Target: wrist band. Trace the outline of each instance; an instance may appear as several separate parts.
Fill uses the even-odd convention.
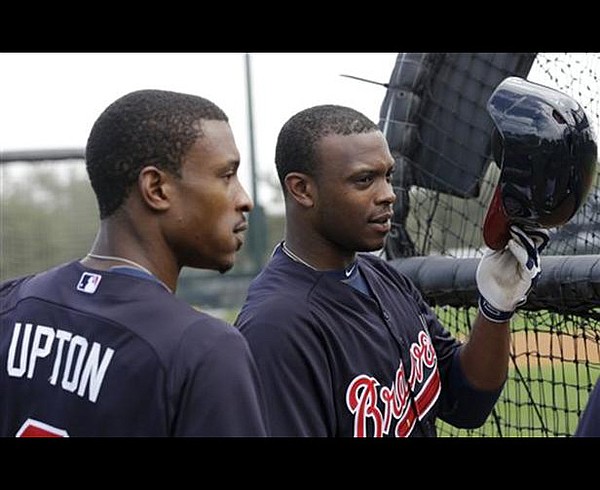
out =
[[[506,312],[498,310],[487,301],[484,297],[480,295],[479,298],[479,308],[484,317],[491,321],[495,323],[505,323],[511,319],[515,312],[514,310],[510,312]]]

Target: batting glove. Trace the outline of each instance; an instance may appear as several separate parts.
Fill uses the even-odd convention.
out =
[[[511,225],[510,230],[511,237],[504,249],[500,250],[487,250],[477,266],[476,279],[479,295],[479,309],[488,320],[498,323],[502,323],[511,319],[517,307],[525,303],[528,295],[541,273],[541,265],[540,254],[546,246],[549,240],[549,232],[545,229],[525,226]]]

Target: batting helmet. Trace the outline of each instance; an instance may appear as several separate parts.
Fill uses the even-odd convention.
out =
[[[488,100],[487,109],[495,125],[492,135],[492,151],[495,162],[500,168],[500,177],[486,216],[483,229],[485,242],[490,248],[499,249],[505,246],[509,237],[509,223],[526,224],[546,228],[560,226],[569,221],[585,201],[596,175],[597,149],[594,132],[582,107],[571,97],[554,89],[516,77],[508,77],[498,85]]]

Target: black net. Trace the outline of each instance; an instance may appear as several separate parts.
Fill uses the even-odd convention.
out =
[[[414,258],[447,257],[470,260],[478,259],[483,253],[482,225],[499,176],[499,170],[492,160],[490,140],[493,123],[486,110],[487,101],[496,85],[508,76],[518,76],[555,88],[572,97],[582,105],[597,136],[600,116],[598,109],[600,53],[399,53],[380,112],[380,127],[388,140],[397,165],[394,181],[396,199],[393,228],[383,252],[390,261]],[[440,422],[440,433],[452,435],[503,436],[568,436],[572,434],[593,384],[600,375],[600,296],[597,287],[600,277],[598,266],[593,271],[561,266],[561,257],[594,256],[600,255],[600,191],[596,172],[594,184],[585,202],[567,225],[550,230],[551,241],[543,256],[559,258],[548,283],[517,315],[513,323],[511,366],[509,380],[494,413],[481,429],[462,432]],[[449,301],[447,279],[441,270],[432,280],[438,282],[438,291],[428,287],[424,293],[449,329],[464,338],[477,311],[472,291],[462,299],[458,293]],[[562,294],[569,287],[569,295]]]

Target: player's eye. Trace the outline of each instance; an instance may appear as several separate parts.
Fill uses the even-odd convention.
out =
[[[374,179],[374,178],[373,174],[369,173],[367,174],[362,174],[356,177],[356,182],[360,184],[367,184],[371,183]]]

